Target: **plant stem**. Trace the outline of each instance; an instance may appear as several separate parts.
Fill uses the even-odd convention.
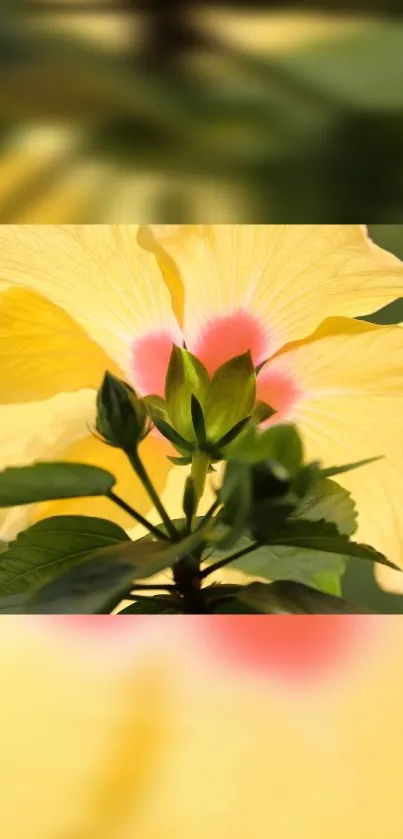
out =
[[[197,529],[202,526],[211,519],[214,513],[220,505],[221,501],[217,498],[210,507],[204,515],[200,523],[199,524]]]
[[[142,482],[144,487],[158,512],[172,541],[177,543],[180,539],[180,536],[172,522],[146,470],[146,469],[137,452],[135,454],[129,456],[130,461],[136,473]]]
[[[193,480],[197,499],[197,505],[198,505],[203,495],[208,471],[210,463],[210,456],[202,452],[196,452],[192,458],[191,476]]]
[[[203,579],[218,570],[236,560],[250,553],[259,548],[259,544],[256,542],[242,549],[236,553],[230,556],[218,561],[201,572],[201,578]]]
[[[144,526],[150,532],[159,539],[168,542],[170,541],[166,534],[157,527],[155,526],[118,496],[111,490],[107,493],[107,497],[136,520],[140,524]]]

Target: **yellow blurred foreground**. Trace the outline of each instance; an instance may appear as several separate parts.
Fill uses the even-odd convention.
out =
[[[296,839],[380,839],[402,839],[400,770],[403,739],[401,720],[403,681],[401,666],[403,624],[399,618],[381,617],[349,618],[319,617],[207,617],[172,618],[2,618],[0,642],[2,672],[0,778],[2,792],[0,835],[12,839],[242,839]],[[296,651],[306,670],[296,665]]]

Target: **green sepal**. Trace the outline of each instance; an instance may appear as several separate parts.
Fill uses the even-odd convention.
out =
[[[272,408],[269,404],[261,400],[256,403],[253,413],[253,417],[255,421],[259,424],[266,421],[272,417],[277,413],[276,409]]]
[[[182,456],[174,457],[176,456],[167,455],[167,459],[174,464],[177,465],[181,466],[190,465],[192,461],[192,457],[190,456]]]
[[[209,443],[214,444],[230,431],[240,421],[250,416],[254,408],[256,399],[256,376],[250,351],[232,359],[219,367],[212,378],[208,390],[204,407],[204,413]]]
[[[165,394],[166,406],[170,422],[180,436],[188,442],[195,443],[197,439],[193,423],[191,406],[192,394],[196,397],[202,407],[204,403],[204,399],[210,380],[207,370],[198,359],[185,349],[174,346],[171,355],[166,378]]]
[[[162,435],[172,443],[179,452],[193,452],[194,448],[194,445],[183,438],[171,424],[162,419],[155,418],[154,423],[155,427],[159,430]]]
[[[203,409],[197,397],[192,392],[191,399],[191,414],[194,432],[198,443],[201,447],[205,446],[207,440],[205,423]]]

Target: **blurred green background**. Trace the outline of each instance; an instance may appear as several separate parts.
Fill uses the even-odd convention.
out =
[[[296,0],[289,2],[225,0],[200,3],[191,0],[0,0],[0,132],[0,222],[114,221],[317,222],[365,221],[398,224],[403,216],[403,21],[396,0],[351,0],[347,2]]]

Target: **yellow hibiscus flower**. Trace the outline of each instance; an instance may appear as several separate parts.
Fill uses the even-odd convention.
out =
[[[362,225],[158,226],[59,226],[3,226],[0,230],[1,395],[3,420],[2,466],[56,458],[104,465],[118,476],[118,490],[143,513],[148,511],[148,499],[121,453],[102,444],[88,432],[93,423],[96,390],[106,369],[125,377],[141,394],[162,394],[172,343],[183,343],[204,362],[210,373],[231,357],[250,349],[256,365],[263,365],[258,377],[258,396],[277,409],[276,420],[297,422],[309,457],[333,465],[381,455],[385,458],[359,471],[340,476],[340,483],[352,492],[360,514],[357,538],[374,546],[403,567],[403,526],[399,518],[403,456],[401,444],[403,345],[402,329],[358,322],[350,318],[373,311],[403,294],[403,264],[370,242]],[[143,443],[143,455],[153,480],[172,516],[180,513],[184,471],[166,460],[167,444],[152,435]],[[47,503],[30,512],[35,518],[72,512],[113,517],[126,528],[133,524],[124,512],[115,512],[108,500],[89,499]],[[3,537],[12,537],[26,511],[12,511],[3,516]],[[391,587],[399,585],[397,572],[381,568],[382,580]]]
[[[258,623],[266,635],[266,662],[256,670],[232,658],[220,634],[225,616],[148,618],[90,618],[86,627],[75,619],[4,617],[1,624],[0,655],[2,694],[0,773],[1,791],[0,832],[11,839],[214,839],[267,839],[317,839],[401,837],[400,767],[402,750],[401,717],[403,686],[401,667],[402,622],[383,616],[231,617],[232,634],[246,642],[249,625]],[[332,643],[347,625],[338,665],[328,648],[326,669],[321,665],[306,681],[291,679],[290,662],[294,652],[304,656],[301,633],[310,644],[315,637]],[[281,675],[269,649],[280,648],[283,667],[288,662],[288,676]],[[120,623],[118,638],[107,634]]]

